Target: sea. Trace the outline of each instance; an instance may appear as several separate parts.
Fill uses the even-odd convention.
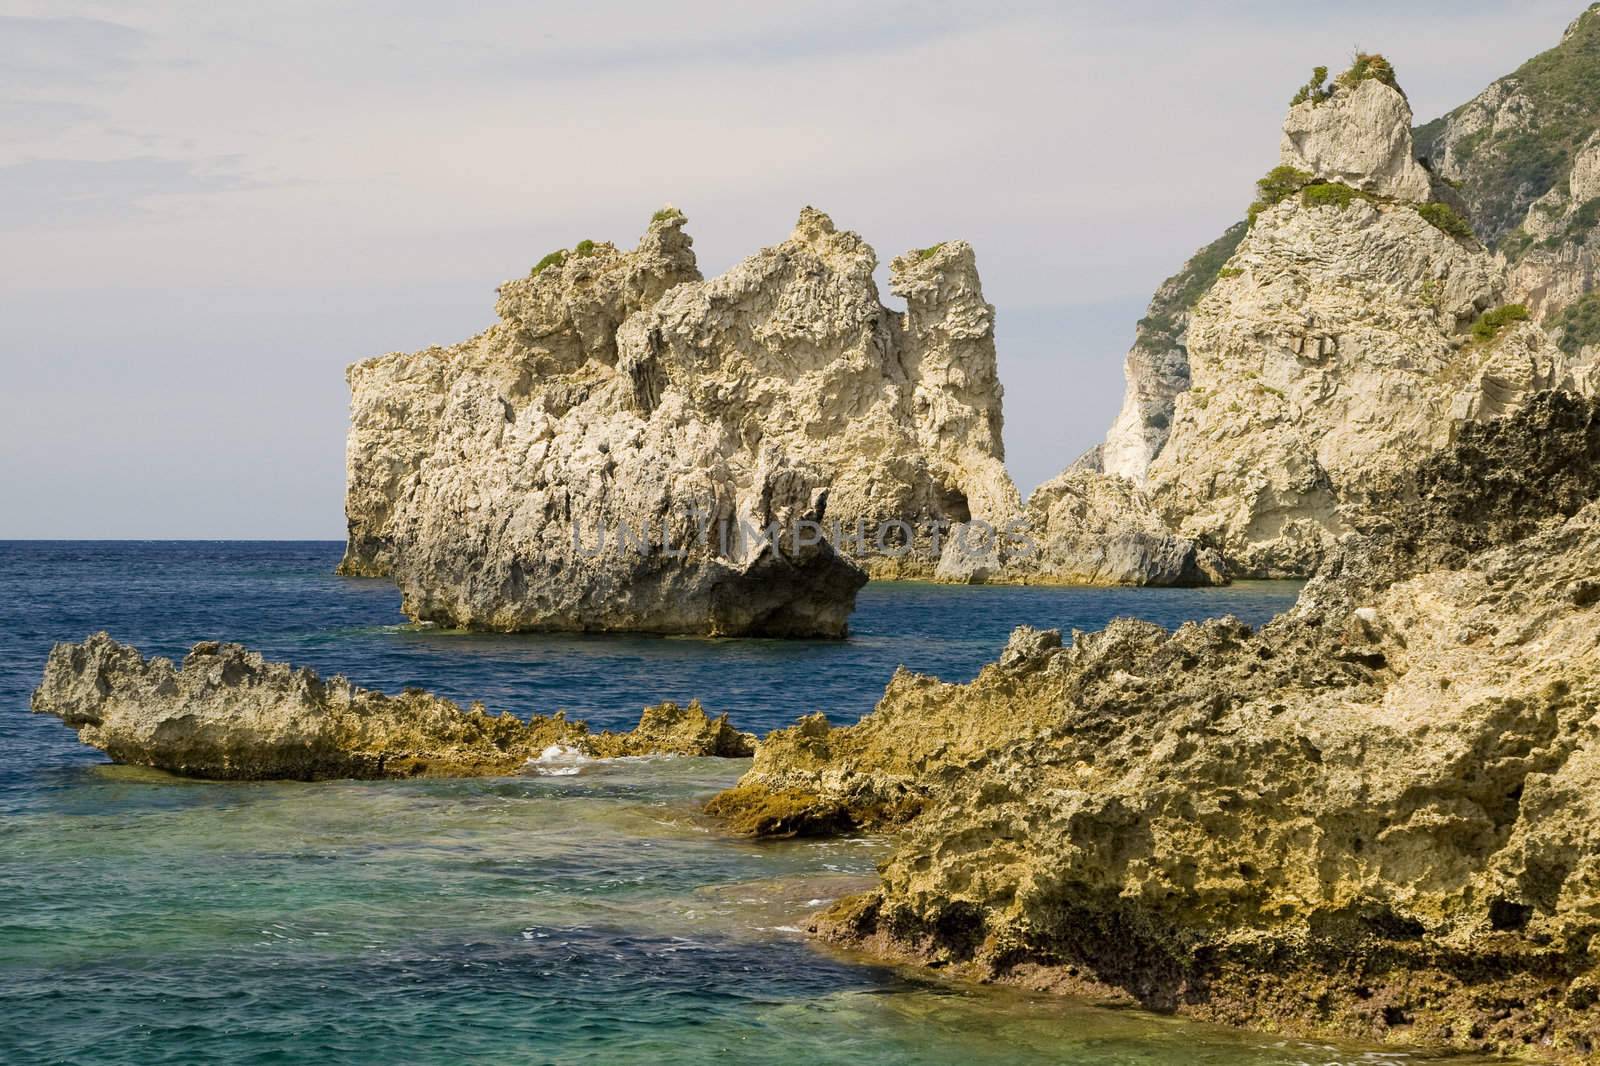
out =
[[[693,698],[759,734],[818,709],[840,724],[868,714],[897,666],[961,682],[997,656],[1015,625],[1093,630],[1122,615],[1169,625],[1228,613],[1259,624],[1293,603],[1294,583],[1245,583],[1209,590],[1071,589],[872,583],[862,590],[847,641],[798,641],[460,633],[407,624],[390,582],[334,576],[342,545],[326,542],[27,542],[0,542],[0,1064],[385,1064],[1067,1064],[1298,1066],[1431,1061],[1425,1053],[1324,1044],[1199,1024],[1170,1016],[946,980],[935,973],[882,966],[813,944],[802,932],[808,913],[869,885],[894,842],[882,837],[757,843],[726,835],[698,807],[741,775],[749,761],[659,757],[531,767],[510,777],[466,780],[214,783],[113,764],[52,717],[31,715],[28,700],[52,645],[103,630],[146,653],[179,657],[198,640],[238,641],[267,655],[392,693],[410,685],[524,715],[564,710],[599,727],[631,728],[645,704]]]

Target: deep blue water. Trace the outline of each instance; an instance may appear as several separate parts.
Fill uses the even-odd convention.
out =
[[[1293,583],[1251,583],[1215,590],[1009,588],[873,583],[861,592],[848,641],[723,640],[587,635],[479,635],[410,628],[399,611],[399,595],[387,580],[341,578],[333,574],[342,545],[328,542],[0,542],[0,698],[8,707],[26,702],[52,642],[81,639],[101,628],[145,653],[179,657],[197,640],[237,641],[279,658],[390,692],[412,684],[461,700],[475,699],[522,714],[565,709],[602,727],[631,727],[645,704],[698,697],[711,709],[728,712],[743,729],[764,732],[817,709],[844,723],[870,710],[897,665],[958,682],[998,655],[1015,625],[1094,630],[1120,615],[1135,615],[1167,626],[1228,612],[1257,624],[1285,607],[1298,588]],[[58,724],[23,726],[8,715],[3,728],[29,730],[30,742],[67,750]]]
[[[408,628],[387,582],[334,577],[340,546],[332,543],[22,543],[0,543],[0,1062],[8,1064],[765,1062],[1250,1064],[1355,1061],[1357,1054],[1002,991],[960,988],[823,954],[794,928],[820,902],[867,886],[889,842],[875,839],[759,844],[728,838],[697,812],[703,798],[736,779],[745,761],[684,759],[600,762],[571,777],[527,775],[469,781],[208,783],[108,763],[54,719],[28,714],[27,700],[51,644],[103,629],[149,653],[179,656],[196,640],[222,638],[390,692],[410,684],[524,714],[564,708],[601,726],[630,727],[645,703],[697,697],[744,728],[763,732],[816,708],[843,722],[869,711],[896,665],[963,681],[996,655],[1015,624],[1093,629],[1124,613],[1167,624],[1228,612],[1258,623],[1288,604],[1293,586],[1252,585],[1223,590],[1126,591],[873,585],[863,591],[848,642],[792,642],[560,636],[476,636]]]

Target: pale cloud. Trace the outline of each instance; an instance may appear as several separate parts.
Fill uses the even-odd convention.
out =
[[[132,27],[97,18],[0,16],[0,90],[96,84],[126,76],[136,66],[136,56],[145,43],[145,35]]]
[[[248,187],[248,180],[225,169],[231,161],[214,161],[203,166],[189,160],[142,157],[110,160],[37,160],[0,167],[0,230],[49,229],[81,228],[94,223],[124,221],[133,216],[159,216],[161,202]]]

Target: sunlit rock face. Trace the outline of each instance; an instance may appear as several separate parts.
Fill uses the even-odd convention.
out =
[[[1002,525],[1021,506],[1002,462],[1000,398],[993,339],[993,309],[983,299],[972,248],[959,240],[900,257],[891,264],[891,288],[907,301],[903,314],[884,307],[872,278],[878,258],[866,243],[808,207],[788,239],[754,255],[717,279],[701,280],[680,212],[660,211],[634,252],[587,242],[501,288],[498,323],[463,344],[368,360],[349,368],[353,413],[347,460],[350,537],[343,572],[394,575],[413,618],[486,629],[631,630],[728,635],[840,636],[865,574],[932,577],[938,562],[939,530],[975,519]]]
[[[1455,440],[1372,487],[1383,504],[1363,517],[1290,611],[1255,631],[1233,618],[1186,624],[1175,631],[1125,618],[1094,634],[1018,629],[997,660],[964,685],[899,671],[870,716],[837,728],[819,714],[768,735],[746,776],[707,808],[737,830],[757,835],[817,834],[864,826],[898,833],[877,890],[842,901],[814,920],[814,931],[890,958],[923,962],[954,974],[1073,992],[1286,1033],[1430,1044],[1590,1063],[1600,1027],[1593,935],[1600,893],[1600,402],[1540,392],[1505,419],[1464,424]]]
[[[1130,355],[1128,400],[1099,456],[1100,468],[1129,477],[1174,534],[1222,553],[1235,576],[1305,576],[1348,530],[1369,486],[1418,453],[1447,443],[1463,422],[1501,418],[1537,390],[1560,386],[1582,392],[1592,389],[1592,358],[1563,351],[1534,323],[1514,319],[1489,330],[1480,321],[1512,300],[1504,266],[1466,231],[1452,233],[1428,212],[1455,211],[1434,197],[1447,194],[1413,158],[1409,107],[1400,91],[1376,77],[1352,82],[1347,74],[1288,109],[1279,162],[1303,188],[1261,205],[1248,228],[1200,253],[1168,286],[1191,295],[1167,358]],[[1175,323],[1181,302],[1170,296],[1148,322]]]

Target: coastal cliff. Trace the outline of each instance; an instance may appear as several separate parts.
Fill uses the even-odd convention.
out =
[[[1250,220],[1201,253],[1159,293],[1128,360],[1128,397],[1106,443],[1078,467],[1130,479],[1174,534],[1219,552],[1235,576],[1306,576],[1353,526],[1364,489],[1420,448],[1440,448],[1467,422],[1501,417],[1538,389],[1593,390],[1593,354],[1564,349],[1529,319],[1526,309],[1513,302],[1505,267],[1472,235],[1455,192],[1415,160],[1409,105],[1386,59],[1366,54],[1331,82],[1322,67],[1297,94],[1285,118],[1278,165],[1261,180]]]
[[[837,904],[814,924],[818,933],[887,957],[917,960],[973,977],[1121,998],[1148,1007],[1288,1033],[1369,1038],[1584,1061],[1600,1040],[1600,976],[1590,944],[1600,914],[1600,542],[1600,402],[1543,392],[1502,421],[1466,425],[1451,445],[1375,486],[1387,509],[1367,512],[1290,612],[1256,631],[1229,618],[1168,631],[1128,619],[1095,634],[1018,630],[1002,657],[966,686],[900,672],[873,713],[848,728],[811,717],[765,740],[747,777],[708,808],[755,835],[831,832],[854,826],[898,827],[899,843],[876,892]]]
[[[753,751],[751,738],[732,729],[725,716],[710,718],[696,702],[684,707],[668,703],[645,709],[638,726],[631,733],[591,733],[585,724],[558,715],[524,720],[507,713],[491,716],[480,703],[467,708],[417,689],[394,696],[359,688],[340,676],[324,680],[313,671],[270,661],[236,644],[200,643],[178,665],[161,658],[148,659],[102,632],[79,644],[56,644],[31,703],[34,713],[54,715],[117,762],[147,766],[186,776],[219,780],[450,777],[510,774],[552,749],[593,757],[658,754],[746,757]]]

